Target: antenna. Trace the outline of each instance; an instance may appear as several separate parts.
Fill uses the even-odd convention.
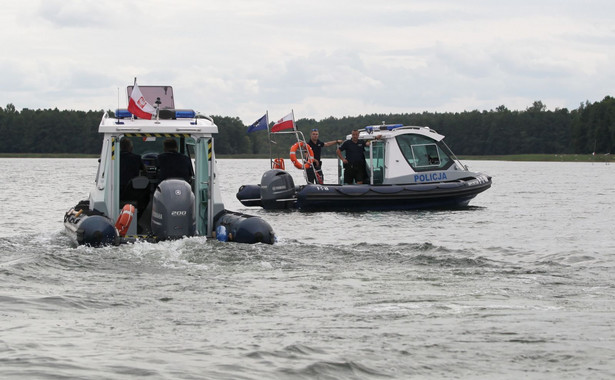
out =
[[[120,120],[119,112],[120,108],[120,90],[118,86],[117,91],[117,108],[115,112],[116,120],[116,124],[123,124]]]

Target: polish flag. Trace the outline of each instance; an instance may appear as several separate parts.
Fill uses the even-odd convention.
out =
[[[152,119],[152,116],[156,113],[156,109],[147,102],[144,98],[137,84],[135,82],[129,101],[128,107],[128,111],[132,113],[135,116],[142,119]]]
[[[288,129],[295,129],[294,116],[293,112],[290,113],[278,121],[272,126],[271,131],[272,132],[277,132]]]

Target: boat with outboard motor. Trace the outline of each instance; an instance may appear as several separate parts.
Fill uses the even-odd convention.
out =
[[[138,118],[126,109],[117,109],[114,116],[104,113],[98,131],[104,136],[95,185],[87,198],[65,213],[64,224],[68,235],[79,245],[114,245],[141,240],[154,242],[192,236],[207,236],[222,241],[231,241],[243,243],[274,243],[275,235],[270,225],[259,217],[226,210],[222,201],[216,176],[216,166],[213,135],[218,132],[218,128],[211,117],[199,114],[192,110],[175,110],[172,88],[168,86],[146,86],[139,87],[128,86],[129,99],[136,87],[142,95],[138,100],[141,105],[157,104],[155,114],[152,118]],[[161,178],[157,162],[158,152],[162,151],[165,140],[174,140],[184,161],[189,163],[192,176],[188,180],[176,178]],[[128,162],[120,151],[121,142],[128,140],[134,154],[141,155],[141,172],[121,187],[121,173]]]
[[[274,166],[263,174],[260,185],[242,185],[236,196],[244,206],[259,206],[265,209],[281,209],[294,208],[304,211],[334,211],[405,210],[442,208],[446,209],[466,207],[476,195],[490,188],[492,181],[490,176],[480,173],[472,172],[457,158],[443,141],[444,137],[428,127],[410,126],[384,124],[369,126],[359,131],[359,139],[370,140],[369,153],[366,157],[366,178],[369,178],[369,184],[344,184],[344,166],[338,158],[338,184],[310,184],[295,186],[293,178],[288,172]],[[308,149],[303,155],[306,159],[297,167],[302,167],[304,171],[313,170],[310,164],[310,153]]]

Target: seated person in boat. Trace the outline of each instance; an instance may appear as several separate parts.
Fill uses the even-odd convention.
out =
[[[351,133],[351,139],[343,142],[341,146],[337,149],[336,153],[339,158],[344,164],[344,184],[353,184],[353,180],[355,184],[363,184],[367,176],[364,149],[370,145],[370,141],[359,139],[359,131],[355,129]],[[345,157],[342,156],[342,151],[345,151]],[[380,139],[380,135],[375,138]]]
[[[130,180],[140,175],[145,171],[145,167],[141,159],[141,156],[133,153],[133,142],[128,138],[125,137],[120,140],[120,198],[123,199],[123,194],[128,190],[127,186]]]
[[[314,154],[314,162],[311,168],[307,169],[307,175],[309,183],[315,183],[324,184],[324,176],[322,172],[321,163],[321,148],[330,146],[336,144],[342,143],[342,140],[336,140],[325,142],[319,141],[319,133],[318,129],[312,129],[310,139],[307,143],[311,147]]]
[[[194,174],[191,160],[190,160],[189,156],[179,153],[177,141],[173,138],[170,138],[164,141],[164,152],[157,156],[156,165],[158,169],[158,178],[160,182],[169,178],[176,178],[183,179],[189,183]]]

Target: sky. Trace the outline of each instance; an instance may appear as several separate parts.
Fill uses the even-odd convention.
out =
[[[164,0],[33,0],[1,1],[0,107],[11,104],[20,109],[112,110],[127,107],[126,87],[136,78],[139,85],[173,85],[176,108],[191,108],[205,114],[238,117],[248,126],[267,111],[272,122],[293,111],[296,118],[319,119],[379,113],[452,112],[494,109],[501,105],[513,110],[525,110],[538,100],[551,109],[577,109],[581,103],[599,101],[615,92],[615,3],[611,0],[449,0],[306,0]]]

